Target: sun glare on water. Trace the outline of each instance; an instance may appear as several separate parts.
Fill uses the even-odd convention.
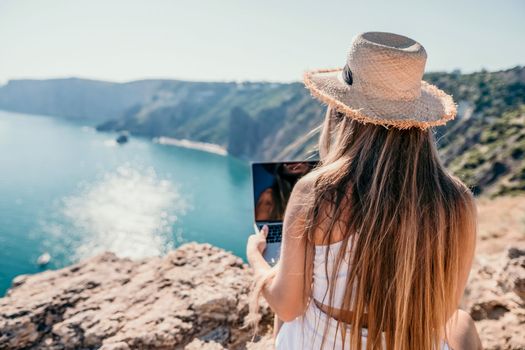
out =
[[[170,181],[160,178],[153,169],[138,170],[128,164],[117,168],[115,172],[106,173],[97,181],[80,186],[79,193],[63,198],[60,203],[58,211],[59,219],[58,223],[47,223],[45,230],[53,237],[53,241],[60,239],[65,242],[64,247],[69,246],[68,254],[76,259],[81,259],[105,251],[111,251],[122,257],[140,258],[162,254],[175,246],[174,235],[174,225],[188,209],[188,202],[180,195],[179,191]],[[179,229],[176,234],[182,234]]]

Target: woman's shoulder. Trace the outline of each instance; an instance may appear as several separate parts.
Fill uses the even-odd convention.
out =
[[[318,176],[315,172],[311,172],[302,177],[296,184],[293,191],[294,192],[293,196],[292,207],[298,208],[296,212],[300,210],[302,213],[307,214],[306,212],[311,205],[319,205],[318,216],[318,223],[314,231],[313,238],[314,244],[317,246],[325,246],[333,244],[339,244],[344,237],[343,236],[339,229],[339,224],[347,224],[346,220],[350,210],[348,201],[344,201],[343,205],[347,208],[346,209],[340,218],[338,224],[334,226],[333,234],[328,236],[325,234],[329,220],[324,219],[331,217],[331,213],[333,209],[333,204],[325,201],[313,201],[315,194],[315,187],[317,182]]]
[[[317,176],[315,173],[310,172],[300,178],[295,185],[293,190],[294,192],[304,194],[311,193],[313,190],[316,182]]]
[[[310,174],[306,174],[298,180],[294,186],[286,208],[285,217],[285,222],[289,223],[294,222],[296,223],[300,221],[304,220],[308,210],[308,204],[311,203],[312,196],[315,183],[314,178]],[[303,220],[296,220],[300,218]]]

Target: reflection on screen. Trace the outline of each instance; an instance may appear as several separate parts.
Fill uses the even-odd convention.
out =
[[[310,161],[308,162],[293,162],[271,163],[257,163],[252,165],[254,187],[255,217],[255,221],[282,221],[287,204],[294,185],[303,176],[313,169],[317,163],[316,161]]]

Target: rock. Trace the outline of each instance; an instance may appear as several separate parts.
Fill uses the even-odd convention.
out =
[[[244,348],[253,335],[250,329],[240,329],[247,313],[247,296],[251,282],[251,272],[242,260],[220,249],[207,244],[193,244],[184,245],[161,258],[156,257],[135,261],[119,258],[111,253],[105,253],[66,268],[17,278],[5,297],[0,300],[0,349],[91,349],[100,348],[106,350],[151,349],[169,349],[174,348],[203,349]],[[270,323],[269,309],[263,309],[265,325]]]
[[[513,292],[521,298],[525,303],[525,250],[511,247],[508,252],[508,258],[510,259],[506,266],[505,266],[499,279],[499,283],[505,291],[509,292]]]
[[[119,342],[117,343],[105,344],[98,350],[130,350],[129,346],[124,342]]]
[[[525,196],[508,196],[493,199],[485,198],[477,198],[478,218],[478,236],[475,260],[461,306],[464,310],[468,311],[475,320],[477,329],[480,335],[484,349],[525,349],[525,303],[524,297],[525,265],[525,220],[523,220],[525,212]]]
[[[522,247],[512,246],[500,253],[483,256],[479,255],[477,259],[477,263],[471,272],[469,282],[462,303],[465,310],[469,312],[476,322],[476,326],[480,335],[484,349],[525,349],[525,302],[524,298],[525,264],[525,251]]]
[[[188,350],[220,350],[227,349],[224,347],[219,343],[211,341],[212,342],[206,342],[199,339],[195,339],[183,349]]]
[[[229,125],[228,129],[229,131],[229,135],[227,149],[230,154],[240,157],[247,157],[256,152],[257,144],[249,141],[259,137],[256,123],[250,115],[243,109],[239,107],[235,107],[230,111]]]

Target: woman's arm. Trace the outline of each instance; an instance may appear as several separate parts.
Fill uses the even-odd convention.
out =
[[[290,321],[304,313],[309,299],[312,276],[311,266],[312,258],[306,251],[306,239],[304,231],[305,225],[305,217],[302,208],[304,196],[309,190],[308,180],[304,176],[294,187],[285,214],[283,225],[283,238],[279,262],[272,268],[268,264],[262,256],[266,243],[267,229],[262,229],[260,233],[250,236],[247,247],[247,257],[250,264],[254,269],[256,279],[264,278],[270,274],[275,275],[263,288],[262,293],[272,309],[282,321]]]

